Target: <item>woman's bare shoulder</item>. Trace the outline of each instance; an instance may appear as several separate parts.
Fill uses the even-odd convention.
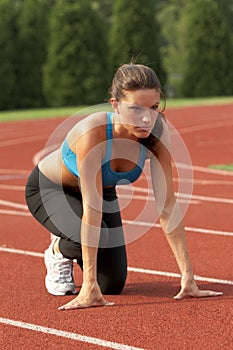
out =
[[[101,140],[105,139],[106,135],[106,129],[107,113],[105,112],[97,112],[89,115],[85,117],[81,120],[75,124],[75,125],[70,131],[67,135],[67,140],[70,145],[74,145],[75,144],[85,137],[86,140],[90,138],[93,138],[97,140]]]

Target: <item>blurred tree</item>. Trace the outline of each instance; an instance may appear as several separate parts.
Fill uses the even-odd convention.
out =
[[[228,20],[230,17],[228,11],[231,7],[224,7],[219,0],[199,0],[193,1],[189,0],[186,10],[186,26],[187,30],[186,34],[185,47],[186,51],[184,59],[184,75],[182,87],[183,95],[187,97],[232,95],[233,91],[232,87],[233,77],[233,59],[232,25]]]
[[[43,105],[42,87],[42,67],[45,57],[47,42],[47,30],[46,23],[49,16],[48,7],[48,1],[44,0],[0,0],[0,96],[0,109],[10,109],[36,107]]]
[[[113,13],[112,26],[110,32],[110,45],[111,65],[114,70],[120,65],[130,62],[132,60],[136,63],[140,63],[148,65],[155,70],[162,84],[165,82],[165,75],[160,54],[160,29],[156,17],[156,2],[153,0],[145,0],[143,3],[139,0],[115,0],[113,8]]]
[[[205,0],[201,1],[183,0],[166,0],[160,7],[158,18],[161,27],[162,37],[161,53],[164,65],[167,75],[167,81],[166,90],[168,95],[177,97],[188,96],[203,96],[215,94],[233,94],[230,81],[232,78],[231,73],[225,72],[232,72],[232,48],[233,24],[232,20],[233,14],[233,3],[228,0]],[[190,92],[194,86],[199,90],[198,86],[197,77],[199,82],[202,82],[204,91]],[[214,75],[219,78],[213,84],[212,80]],[[211,90],[218,84],[218,89]],[[213,87],[210,90],[209,84]],[[212,76],[211,80],[208,75]],[[189,87],[187,91],[187,83]]]
[[[99,12],[99,15],[102,16],[103,20],[110,22],[111,21],[112,11],[113,4],[112,0],[100,0],[102,1],[96,0],[92,0],[92,7]]]
[[[233,15],[233,1],[231,0],[217,0],[218,4],[221,8],[224,13],[226,19],[231,28],[231,34],[233,37],[233,19],[232,21]]]
[[[1,0],[0,3],[0,110],[9,109],[13,109],[17,104],[17,98],[16,87],[18,83],[17,78],[17,73],[18,69],[17,64],[18,51],[17,49],[18,45],[17,38],[17,28],[16,23],[17,15],[21,1],[17,1],[13,2],[9,0]]]
[[[18,34],[19,44],[18,61],[20,65],[18,73],[18,90],[17,94],[19,98],[18,107],[39,107],[45,104],[44,103],[42,85],[42,67],[45,61],[47,49],[48,27],[48,21],[50,10],[50,3],[46,0],[24,0],[22,8],[18,16]]]
[[[181,92],[183,75],[184,56],[185,48],[185,40],[186,30],[184,20],[184,10],[188,0],[170,0],[162,5],[158,14],[158,19],[161,28],[162,42],[160,51],[167,77],[165,89],[167,95],[171,97],[175,96],[177,97],[181,96]]]
[[[108,35],[111,27],[112,25],[112,21],[113,1],[111,0],[100,0],[102,1],[96,0],[92,0],[92,5],[93,9],[97,12],[100,19],[105,24],[105,28],[106,32],[104,40],[106,40],[106,51],[105,66],[105,70],[106,86],[110,88],[112,77],[112,72],[110,64],[109,53],[110,52],[109,45]]]
[[[98,16],[98,12],[93,7],[92,1],[84,0],[75,1],[73,0],[57,0],[53,8],[50,19],[50,33],[48,53],[48,58],[44,68],[44,90],[48,104],[52,106],[59,106],[83,104],[103,103],[107,91],[106,80],[107,56],[108,56],[106,35],[107,35],[106,23]]]

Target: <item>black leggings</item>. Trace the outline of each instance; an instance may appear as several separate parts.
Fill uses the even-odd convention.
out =
[[[82,203],[82,197],[80,193],[54,183],[40,172],[39,167],[35,167],[28,179],[25,192],[27,205],[34,218],[42,224],[47,230],[60,238],[59,245],[60,250],[64,257],[71,259],[76,259],[82,269],[82,253],[80,239],[80,231],[82,214],[83,210]],[[123,290],[127,275],[127,259],[121,217],[117,198],[115,188],[103,188],[103,198],[104,200],[102,222],[99,246],[97,257],[97,279],[103,294],[118,294]]]

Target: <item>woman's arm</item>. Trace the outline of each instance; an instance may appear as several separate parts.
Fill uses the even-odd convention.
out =
[[[172,176],[172,172],[169,137],[168,131],[165,126],[165,129],[162,140],[159,144],[158,157],[152,156],[150,163],[151,165],[151,172],[153,188],[156,202],[156,205],[162,228],[171,249],[174,255],[180,271],[181,273],[181,289],[178,294],[173,298],[177,299],[181,299],[186,296],[200,297],[221,295],[223,293],[206,290],[200,291],[195,282],[190,260],[188,250],[184,225],[181,211],[175,197],[174,192]]]
[[[102,218],[102,180],[101,163],[103,152],[101,144],[95,129],[89,132],[77,142],[76,151],[77,162],[80,176],[80,181],[83,203],[83,212],[81,228],[81,239],[83,266],[83,283],[80,291],[77,297],[70,302],[58,308],[62,310],[92,307],[94,306],[113,305],[105,300],[100,290],[97,280],[97,256],[100,234],[100,230]]]

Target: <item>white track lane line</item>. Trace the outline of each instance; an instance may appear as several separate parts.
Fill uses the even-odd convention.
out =
[[[11,146],[13,145],[22,144],[26,143],[33,142],[40,140],[45,140],[50,136],[48,135],[37,135],[33,136],[30,136],[17,138],[10,140],[12,139],[1,141],[0,142],[0,148],[3,147]]]
[[[179,128],[178,132],[182,135],[183,134],[192,133],[198,131],[208,130],[216,128],[220,128],[228,126],[232,126],[233,125],[233,121],[231,120],[225,120],[223,124],[222,120],[221,122],[215,122],[211,124],[210,123],[206,124],[192,126],[184,127]]]
[[[25,186],[13,185],[8,185],[0,184],[0,189],[14,191],[25,191]]]
[[[190,199],[208,202],[212,202],[228,204],[233,204],[233,199],[229,198],[212,197],[206,196],[196,195],[192,194],[180,193],[175,192],[176,197],[179,199],[185,199],[189,201]],[[132,192],[139,192],[149,194],[153,194],[153,189],[151,188],[147,188],[135,186],[125,185],[124,186],[124,190]],[[118,189],[119,193],[123,193],[122,192],[123,189]],[[147,196],[145,196],[145,201],[147,198]],[[131,197],[133,198],[133,194]]]
[[[155,200],[154,196],[150,196],[136,195],[135,194],[131,195],[124,194],[120,194],[119,197],[119,199],[127,199],[149,201],[155,201]],[[179,203],[200,204],[200,201],[195,200],[187,199],[178,198],[177,201]]]
[[[21,209],[28,210],[28,209],[27,205],[19,203],[9,201],[3,200],[0,199],[0,205],[12,207]]]
[[[14,169],[0,169],[0,174],[19,174],[28,175],[30,172],[30,170],[26,170]]]
[[[181,275],[177,273],[162,271],[154,270],[139,268],[132,267],[128,267],[128,271],[138,273],[154,275],[176,278],[181,278]],[[29,256],[43,258],[45,254],[37,252],[36,252],[17,249],[12,248],[2,247],[0,245],[0,251],[2,252],[11,253]],[[193,275],[197,281],[201,281],[220,284],[233,285],[233,281],[229,280],[219,279],[209,277],[205,277],[197,275]]]
[[[214,230],[210,229],[197,228],[185,226],[185,230],[190,232],[194,232],[198,233],[225,236],[233,237],[233,232],[229,231]],[[122,220],[123,224],[127,224],[138,226],[143,226],[152,228],[153,227],[157,228],[161,228],[161,226],[162,225],[151,222],[134,221],[130,220]],[[23,211],[18,211],[10,210],[0,209],[0,214],[6,215],[23,216],[31,217],[31,213]]]
[[[22,216],[26,216],[30,217],[31,215],[31,213],[22,211],[16,211],[12,210],[0,209],[0,214],[5,215],[9,215]]]
[[[202,172],[212,174],[226,176],[233,176],[233,172],[231,171],[226,171],[218,169],[207,168],[205,167],[192,165],[192,166],[185,164],[181,163],[177,163],[174,165],[173,163],[173,166],[177,167],[177,168],[193,170],[198,172]]]
[[[0,317],[0,323],[7,325],[21,328],[42,333],[45,334],[53,335],[64,338],[78,341],[80,342],[92,344],[98,346],[106,347],[111,349],[126,350],[144,350],[144,349],[126,345],[101,339],[99,338],[91,337],[79,334],[52,328],[45,327],[40,325],[23,322]]]
[[[233,232],[229,231],[213,230],[209,229],[197,228],[185,226],[185,231],[195,232],[200,233],[211,234],[227,236],[233,237]],[[129,224],[133,226],[143,226],[153,228],[151,227],[161,228],[161,226],[162,225],[151,222],[136,221],[123,219],[123,221],[122,219],[123,224]]]

